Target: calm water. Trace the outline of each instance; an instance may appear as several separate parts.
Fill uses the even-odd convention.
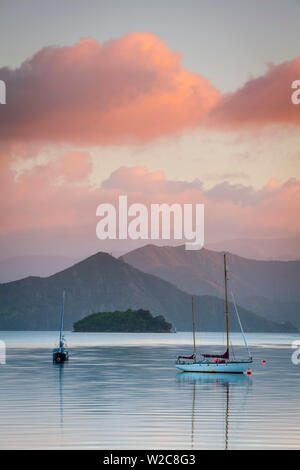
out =
[[[180,374],[174,367],[174,359],[180,353],[191,354],[191,333],[163,334],[106,334],[66,333],[70,351],[70,361],[62,366],[51,364],[51,350],[58,336],[53,332],[0,332],[0,339],[7,343],[7,364],[0,366],[0,449],[75,448],[120,448],[124,449],[147,448],[197,449],[204,448],[222,449],[255,448],[300,448],[300,367],[291,363],[291,342],[300,336],[291,335],[253,334],[248,336],[255,362],[250,376],[207,374]],[[212,351],[214,344],[222,345],[223,335],[211,333],[199,336],[202,350]],[[239,335],[232,335],[237,354],[242,352]],[[266,365],[262,365],[262,359],[266,359]]]

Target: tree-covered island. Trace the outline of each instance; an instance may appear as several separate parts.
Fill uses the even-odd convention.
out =
[[[102,312],[89,315],[73,324],[74,332],[145,332],[166,333],[171,331],[172,327],[171,323],[166,322],[165,318],[161,315],[153,317],[149,311],[140,309],[135,311],[130,309],[126,311]]]

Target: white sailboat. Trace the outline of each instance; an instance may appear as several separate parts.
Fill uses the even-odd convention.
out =
[[[195,332],[194,311],[194,304],[192,298],[193,330],[194,350],[192,356],[178,356],[175,366],[178,369],[185,372],[197,372],[228,373],[243,373],[247,371],[251,363],[253,362],[243,330],[238,313],[234,297],[233,296],[233,301],[238,320],[244,340],[246,348],[248,352],[248,359],[236,359],[230,357],[229,338],[228,306],[227,280],[226,253],[224,256],[224,264],[225,286],[225,296],[226,318],[227,348],[224,354],[202,354],[203,359],[198,361],[196,354]]]

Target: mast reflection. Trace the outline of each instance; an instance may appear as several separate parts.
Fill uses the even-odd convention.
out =
[[[183,372],[176,375],[176,381],[183,383],[188,383],[193,385],[192,402],[191,425],[191,448],[194,448],[195,427],[196,419],[196,401],[197,395],[196,391],[198,387],[205,385],[216,387],[220,387],[224,389],[225,407],[225,414],[224,421],[225,419],[224,434],[224,449],[228,451],[229,445],[229,430],[230,408],[230,387],[239,386],[245,387],[246,394],[244,398],[247,396],[247,392],[251,383],[251,379],[243,374],[228,374],[194,373]],[[205,389],[206,393],[207,389]]]
[[[62,429],[63,427],[64,418],[63,413],[63,373],[65,365],[64,361],[60,363],[54,363],[54,368],[55,366],[58,370],[58,380],[59,400],[59,407],[60,413],[59,411],[60,419],[60,425]]]

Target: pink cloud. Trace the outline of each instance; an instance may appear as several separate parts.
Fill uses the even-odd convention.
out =
[[[9,157],[1,158],[0,184],[3,196],[0,200],[0,210],[2,221],[0,233],[7,233],[14,231],[64,226],[69,223],[74,224],[79,214],[83,201],[89,205],[89,192],[85,181],[90,172],[91,166],[90,155],[86,152],[73,151],[62,155],[56,159],[52,159],[47,165],[37,165],[33,169],[23,172],[16,181]],[[84,211],[80,218],[84,220],[85,216]],[[76,202],[76,207],[72,204]]]
[[[70,182],[79,182],[87,178],[92,170],[92,166],[89,153],[80,151],[72,151],[65,154],[60,160],[59,158],[58,168],[60,172],[64,177],[65,181]]]
[[[161,137],[173,135],[183,131],[205,125],[214,129],[250,128],[281,123],[298,126],[300,122],[299,107],[291,103],[291,83],[300,77],[300,57],[277,65],[269,65],[265,75],[251,80],[235,92],[222,97],[213,85],[201,75],[193,73],[182,67],[180,53],[169,50],[164,42],[152,33],[130,33],[120,38],[108,41],[101,45],[96,39],[86,38],[71,46],[44,48],[16,69],[0,68],[0,75],[7,85],[7,104],[0,107],[0,136],[2,145],[20,142],[30,144],[29,155],[33,146],[65,142],[81,145],[111,145],[143,143]]]
[[[107,189],[117,189],[128,192],[157,193],[170,193],[175,194],[188,189],[196,189],[201,190],[202,183],[197,179],[190,183],[182,181],[170,181],[166,180],[164,173],[160,171],[148,172],[147,167],[141,166],[131,168],[123,166],[112,172],[109,178],[102,183],[102,188]]]
[[[292,178],[282,185],[274,180],[259,190],[230,184],[218,185],[209,191],[204,191],[198,179],[191,183],[167,180],[161,172],[148,172],[144,167],[130,168],[121,168],[112,174],[103,187],[92,190],[81,176],[85,173],[86,164],[82,158],[82,172],[78,171],[79,179],[65,177],[64,171],[68,171],[68,154],[62,159],[66,164],[58,160],[52,161],[46,166],[36,166],[30,171],[24,172],[16,182],[9,166],[2,163],[0,182],[2,189],[2,197],[0,201],[1,221],[0,235],[3,243],[6,239],[12,241],[17,237],[22,240],[22,236],[26,237],[29,232],[35,234],[32,238],[32,251],[34,251],[34,236],[38,237],[38,243],[48,239],[51,232],[52,252],[57,244],[65,243],[67,248],[69,239],[78,237],[78,251],[88,246],[87,240],[96,240],[95,230],[97,221],[96,208],[100,203],[108,202],[117,205],[119,195],[127,193],[129,203],[140,202],[148,206],[152,203],[205,203],[206,242],[216,238],[257,237],[290,236],[300,232],[300,223],[298,215],[300,210],[300,182]],[[80,162],[82,157],[77,156]]]
[[[209,120],[212,126],[218,126],[226,128],[230,128],[248,127],[272,124],[284,123],[298,126],[300,123],[300,111],[299,106],[292,104],[291,98],[293,90],[291,87],[292,82],[300,77],[300,57],[293,59],[278,65],[268,64],[268,71],[263,76],[249,80],[245,85],[233,93],[223,96],[211,113]]]
[[[86,38],[69,47],[46,47],[15,70],[4,68],[0,69],[1,79],[5,80],[7,85],[7,105],[1,108],[0,121],[1,137],[2,141],[17,141],[70,142],[81,144],[105,145],[147,141],[159,137],[173,134],[187,128],[193,128],[199,125],[203,116],[215,105],[219,98],[219,92],[202,76],[190,72],[182,67],[180,54],[169,50],[165,43],[152,34],[146,33],[133,33],[106,42],[102,45],[94,39]]]

